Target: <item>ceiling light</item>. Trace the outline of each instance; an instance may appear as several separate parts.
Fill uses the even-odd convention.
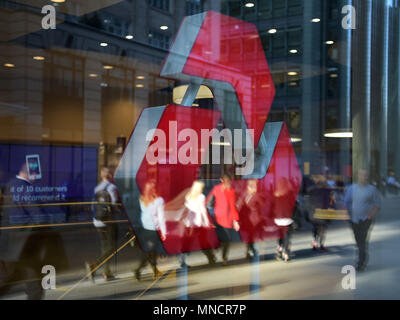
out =
[[[100,43],[100,46],[105,47],[109,46],[108,45],[108,43],[104,42]]]
[[[330,45],[334,44],[334,41],[328,40],[330,41],[326,41],[327,46],[328,45]]]
[[[249,2],[244,5],[248,8],[251,8],[255,6],[255,4],[251,2]]]
[[[94,73],[90,73],[89,76],[89,77],[93,78],[96,78],[98,75]]]
[[[110,70],[114,68],[113,66],[108,65],[104,65],[103,68],[107,70]]]
[[[299,53],[298,52],[298,50],[294,49],[291,49],[289,52],[293,54]]]
[[[289,77],[290,76],[294,76],[298,75],[298,72],[292,71],[293,72],[288,72]]]
[[[302,138],[296,137],[291,137],[291,142],[294,143],[302,142]]]
[[[137,79],[142,80],[146,78],[143,76],[137,76]]]
[[[42,56],[34,56],[33,59],[37,61],[42,61],[46,59]]]
[[[324,134],[324,137],[329,138],[353,138],[353,133],[348,129],[338,129],[334,130],[328,131]]]
[[[64,0],[51,0],[51,2],[58,3],[62,3],[66,1]]]
[[[133,39],[133,35],[127,35],[125,38],[129,40]]]
[[[15,65],[11,63],[5,63],[4,66],[8,68],[12,68],[16,66]]]
[[[273,29],[275,28],[268,30],[268,33],[273,34],[275,34],[277,31],[277,29]]]
[[[316,23],[317,23],[321,21],[320,18],[313,18],[311,21],[311,22]]]
[[[142,84],[137,84],[136,87],[138,88],[142,88],[145,86]]]
[[[159,29],[163,30],[167,30],[168,28],[169,27],[164,25],[159,27],[161,28]]]
[[[338,78],[338,74],[331,74],[330,77],[333,78]]]

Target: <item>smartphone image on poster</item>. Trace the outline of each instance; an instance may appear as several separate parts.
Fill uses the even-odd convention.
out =
[[[26,163],[28,174],[29,179],[33,180],[37,180],[42,178],[41,171],[40,163],[40,159],[39,155],[27,155],[26,158]]]

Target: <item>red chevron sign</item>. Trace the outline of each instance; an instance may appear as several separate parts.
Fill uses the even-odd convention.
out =
[[[196,150],[195,158],[205,159],[206,150],[212,140],[210,136],[206,142],[190,137],[180,137],[184,130],[199,138],[203,131],[215,129],[221,117],[226,130],[232,131],[229,144],[237,161],[244,150],[250,150],[239,164],[248,168],[248,162],[252,163],[251,172],[238,166],[235,172],[238,177],[233,183],[238,195],[243,193],[249,180],[257,180],[257,193],[264,204],[257,210],[241,210],[240,215],[240,237],[243,242],[252,242],[265,239],[276,234],[273,221],[274,217],[287,218],[291,217],[301,182],[301,174],[286,125],[282,123],[268,123],[267,119],[275,93],[275,89],[257,29],[255,25],[212,11],[185,18],[162,68],[160,76],[182,81],[190,85],[181,104],[145,108],[136,125],[114,176],[114,180],[120,191],[127,214],[139,238],[143,225],[140,215],[139,196],[143,193],[147,180],[156,181],[157,193],[167,204],[163,219],[166,238],[161,242],[166,252],[172,254],[214,248],[220,245],[214,228],[207,227],[187,228],[178,214],[179,200],[199,177],[199,171],[203,162],[182,162],[175,159],[177,152],[187,155]],[[191,107],[200,84],[207,86],[212,90],[216,107],[212,110]],[[149,153],[159,157],[160,161],[156,163],[149,162]],[[157,132],[165,134],[164,140]]]

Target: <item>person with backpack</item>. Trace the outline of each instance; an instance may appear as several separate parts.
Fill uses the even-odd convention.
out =
[[[100,238],[101,246],[101,254],[94,263],[86,263],[86,268],[89,275],[89,279],[94,283],[95,268],[105,261],[117,248],[117,225],[114,223],[105,223],[108,221],[112,220],[116,213],[118,200],[118,191],[116,186],[111,181],[111,173],[108,167],[102,168],[100,173],[101,181],[95,188],[94,192],[95,196],[94,200],[96,204],[93,207],[93,223],[97,230]],[[106,282],[115,278],[111,271],[110,266],[111,259],[104,263],[103,273],[103,277]]]

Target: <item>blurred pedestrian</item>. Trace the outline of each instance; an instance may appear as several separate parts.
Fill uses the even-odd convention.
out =
[[[332,192],[332,188],[327,182],[326,178],[322,175],[314,177],[315,184],[308,188],[307,192],[309,196],[308,221],[312,224],[312,233],[313,237],[312,244],[312,248],[315,252],[318,248],[322,251],[326,251],[325,243],[326,237],[329,221],[325,219],[315,218],[316,210],[320,209],[324,209],[333,208],[333,210],[337,200],[333,201],[334,197]]]
[[[262,210],[266,205],[265,199],[259,191],[258,188],[258,184],[257,180],[248,180],[246,184],[246,189],[242,194],[238,196],[237,207],[239,213],[241,228],[241,236],[247,240],[246,249],[246,258],[250,260],[252,256],[255,257],[259,254],[254,243],[258,240],[261,240],[262,236],[263,226],[266,222],[263,218]]]
[[[117,187],[111,182],[112,176],[109,168],[103,167],[100,172],[101,181],[95,188],[94,192],[96,204],[93,206],[94,212],[93,223],[98,233],[101,244],[101,254],[94,263],[86,263],[86,268],[89,274],[89,279],[94,282],[95,269],[101,264],[104,263],[103,270],[103,277],[106,282],[115,278],[110,267],[111,259],[107,259],[117,250],[117,235],[118,233],[117,224],[110,222],[116,215],[118,210],[117,206],[119,199]]]
[[[220,180],[221,183],[215,186],[207,196],[206,203],[214,202],[214,212],[216,224],[216,231],[222,245],[222,257],[224,266],[228,264],[228,256],[230,245],[234,237],[234,232],[238,232],[240,228],[239,223],[239,215],[236,206],[236,200],[235,191],[232,187],[232,178],[225,173]]]
[[[2,271],[6,273],[3,277],[3,284],[0,288],[0,294],[5,292],[9,288],[8,283],[18,281],[24,281],[25,285],[25,289],[28,299],[38,300],[44,297],[44,291],[41,284],[41,269],[44,264],[43,259],[43,255],[47,250],[46,244],[39,230],[34,228],[35,221],[41,216],[39,207],[31,200],[35,198],[34,192],[32,194],[34,179],[29,178],[27,164],[23,162],[17,175],[8,183],[4,198],[4,203],[9,207],[3,211],[1,225],[3,227],[16,227],[15,229],[1,230],[0,237],[0,262]]]
[[[389,175],[386,181],[387,189],[391,194],[397,195],[400,188],[400,184],[396,179],[395,172],[391,171],[390,170]]]
[[[213,224],[208,215],[206,207],[206,198],[203,192],[204,187],[204,183],[199,181],[195,181],[192,186],[190,190],[185,197],[185,215],[183,219],[183,222],[187,229],[189,241],[192,242],[196,240],[194,237],[196,229],[201,228],[216,228]],[[207,249],[202,251],[206,256],[208,258],[209,264],[214,264],[216,260],[215,256],[212,249]],[[206,247],[209,245],[207,239],[203,237],[198,239],[201,243],[201,247]],[[187,262],[183,262],[184,264]]]
[[[362,271],[366,268],[368,261],[368,239],[375,217],[381,206],[381,198],[379,192],[375,187],[368,183],[369,176],[367,170],[361,168],[358,173],[358,183],[355,183],[348,187],[345,194],[345,205],[349,213],[351,220],[351,225],[359,253],[358,257],[357,270]]]
[[[153,271],[153,275],[156,280],[160,273],[157,267],[157,257],[164,251],[163,248],[158,231],[160,232],[162,241],[165,241],[167,233],[164,211],[164,199],[158,195],[155,181],[148,181],[145,185],[142,194],[139,199],[141,212],[140,217],[143,230],[141,230],[139,240],[143,253],[138,267],[134,272],[137,281],[141,279],[141,271],[149,262]]]
[[[278,229],[278,237],[277,254],[277,258],[281,259],[286,262],[290,260],[290,253],[291,237],[293,230],[293,221],[292,216],[295,209],[295,196],[292,188],[287,178],[281,177],[278,181],[275,189],[273,193],[272,215],[274,219],[274,222]]]

